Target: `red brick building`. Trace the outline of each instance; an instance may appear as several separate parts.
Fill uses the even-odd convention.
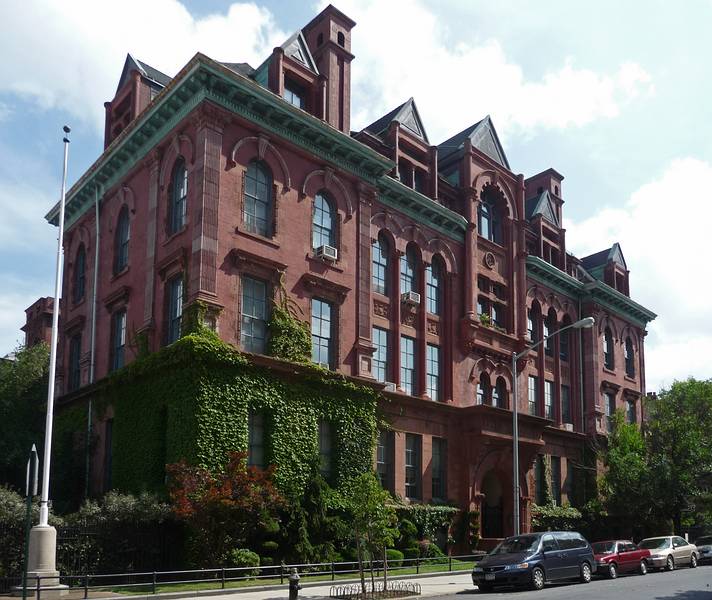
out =
[[[640,400],[645,391],[643,344],[646,324],[656,315],[630,299],[628,270],[619,245],[580,260],[567,252],[563,220],[563,176],[551,169],[527,178],[513,171],[488,116],[438,145],[431,144],[413,98],[359,132],[350,129],[351,19],[330,5],[254,69],[245,63],[219,63],[199,53],[172,79],[128,55],[114,99],[106,103],[105,151],[68,192],[60,347],[63,391],[73,390],[133,360],[129,340],[142,333],[152,351],[178,338],[184,308],[199,300],[210,306],[208,321],[224,340],[248,352],[263,353],[271,294],[280,278],[312,324],[315,361],[350,375],[384,383],[385,407],[396,431],[382,433],[374,460],[386,486],[411,501],[453,500],[461,506],[482,509],[483,537],[495,539],[512,531],[511,391],[515,384],[519,389],[521,509],[526,525],[531,503],[543,495],[543,457],[550,457],[552,492],[558,502],[565,501],[587,436],[605,435],[610,411],[625,407],[630,419],[640,419]],[[596,318],[595,330],[568,330],[519,362],[516,375],[511,374],[511,354],[586,315]],[[91,348],[93,298],[96,302],[95,354]],[[92,286],[98,244],[98,287]],[[58,207],[47,218],[57,223]]]

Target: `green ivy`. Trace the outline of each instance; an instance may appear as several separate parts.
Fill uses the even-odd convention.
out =
[[[294,362],[305,363],[310,362],[312,346],[311,334],[307,323],[299,318],[300,308],[288,295],[284,286],[283,277],[277,290],[277,299],[275,300],[268,326],[270,333],[267,350],[271,356]]]
[[[553,504],[549,504],[541,506],[534,504],[531,509],[532,527],[535,531],[550,530],[572,530],[577,529],[581,522],[582,515],[580,511],[566,504],[559,506]]]
[[[397,506],[397,514],[400,521],[407,519],[415,525],[420,539],[434,539],[438,530],[445,528],[449,531],[453,524],[456,515],[460,512],[458,508],[450,506],[440,505],[412,504],[412,505]]]

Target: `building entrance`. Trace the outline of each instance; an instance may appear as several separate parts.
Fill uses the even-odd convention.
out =
[[[497,475],[494,471],[490,471],[485,475],[482,485],[482,492],[484,496],[482,504],[482,530],[481,534],[483,538],[499,538],[503,537],[503,502],[502,485]]]

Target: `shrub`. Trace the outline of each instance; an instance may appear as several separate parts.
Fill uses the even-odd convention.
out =
[[[581,522],[582,514],[576,509],[568,505],[558,506],[551,504],[545,505],[533,505],[531,510],[532,522],[532,527],[535,531],[556,530],[572,530],[577,529]]]
[[[386,549],[386,557],[389,568],[396,568],[401,567],[403,563],[404,553],[396,549]]]
[[[447,562],[447,558],[438,545],[432,542],[420,544],[420,557],[428,560],[428,564],[443,564]]]
[[[266,567],[275,565],[274,564],[274,560],[272,557],[268,556],[263,556],[261,557],[260,558],[260,565]]]
[[[412,560],[416,559],[420,557],[420,550],[418,546],[413,546],[403,550],[403,556],[405,560]]]
[[[248,549],[237,548],[231,551],[228,558],[229,563],[231,567],[239,568],[254,567],[260,567],[260,557],[254,552]],[[239,572],[247,576],[255,576],[259,574],[259,568],[252,569]]]
[[[278,552],[279,546],[277,542],[273,541],[265,541],[262,545],[262,549],[265,554],[269,556],[273,556]]]
[[[399,531],[400,535],[398,539],[398,548],[405,549],[416,545],[418,532],[416,527],[409,519],[402,519],[399,524]]]

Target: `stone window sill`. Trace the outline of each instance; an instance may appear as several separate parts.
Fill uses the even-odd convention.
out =
[[[239,227],[235,227],[235,233],[242,236],[246,237],[265,244],[275,248],[279,248],[280,244],[272,238],[268,238],[261,235],[250,232]]]

